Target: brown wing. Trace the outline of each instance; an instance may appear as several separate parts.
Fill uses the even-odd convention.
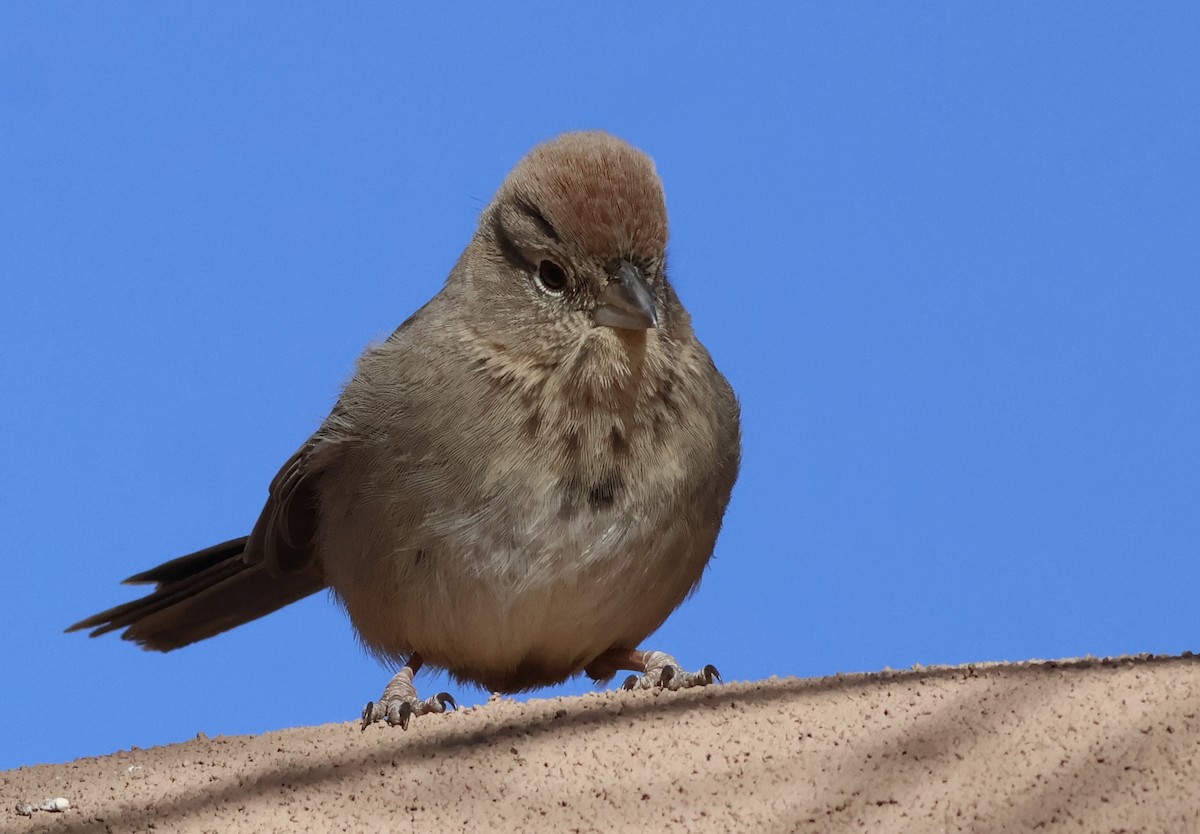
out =
[[[248,564],[261,565],[274,576],[283,576],[311,567],[316,560],[313,548],[318,518],[316,487],[317,473],[312,461],[316,441],[310,440],[288,459],[270,484],[268,499],[246,543],[243,558]]]

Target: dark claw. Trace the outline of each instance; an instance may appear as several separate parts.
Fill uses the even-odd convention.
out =
[[[444,708],[448,706],[453,710],[457,710],[458,706],[454,698],[449,693],[443,692],[435,696],[438,701],[442,706]]]
[[[386,717],[389,726],[401,726],[402,730],[407,730],[410,721],[413,714],[413,708],[411,703],[407,700],[397,704],[394,702],[389,705],[388,713]]]
[[[719,672],[715,666],[711,664],[707,664],[702,671],[706,677],[707,682],[711,684],[714,679],[719,682],[724,682]]]
[[[365,731],[367,727],[374,723],[377,718],[374,714],[375,702],[368,701],[362,712],[361,719],[361,731]]]
[[[638,675],[630,675],[625,680],[621,688],[624,690],[633,690],[638,682]]]
[[[662,669],[659,682],[659,687],[663,689],[668,689],[670,682],[675,676],[678,670],[672,664],[667,664]]]

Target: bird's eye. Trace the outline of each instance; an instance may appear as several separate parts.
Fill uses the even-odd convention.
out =
[[[538,265],[536,274],[537,282],[546,292],[556,295],[561,294],[567,286],[567,276],[562,267],[550,260],[542,260]]]

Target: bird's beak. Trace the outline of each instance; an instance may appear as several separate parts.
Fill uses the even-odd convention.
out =
[[[654,300],[646,280],[639,269],[627,261],[622,261],[616,272],[599,296],[594,318],[597,325],[630,330],[643,330],[657,327],[658,321]]]

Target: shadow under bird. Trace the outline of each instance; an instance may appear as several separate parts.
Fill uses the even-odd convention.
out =
[[[455,705],[448,694],[419,699],[412,678],[424,663],[446,669],[457,680],[508,693],[556,683],[582,672],[604,681],[621,669],[632,671],[627,688],[686,687],[712,683],[716,668],[686,673],[669,654],[638,647],[696,587],[711,556],[740,463],[739,407],[733,391],[697,338],[666,273],[667,216],[661,183],[649,156],[607,133],[569,133],[533,149],[504,180],[442,290],[381,343],[366,350],[331,414],[279,471],[251,534],[168,562],[126,580],[156,585],[150,594],[71,625],[97,635],[116,630],[148,650],[169,651],[224,632],[329,587],[344,606],[363,644],[379,657],[403,664],[378,701],[366,705],[362,726],[381,720],[407,727],[410,717]]]

